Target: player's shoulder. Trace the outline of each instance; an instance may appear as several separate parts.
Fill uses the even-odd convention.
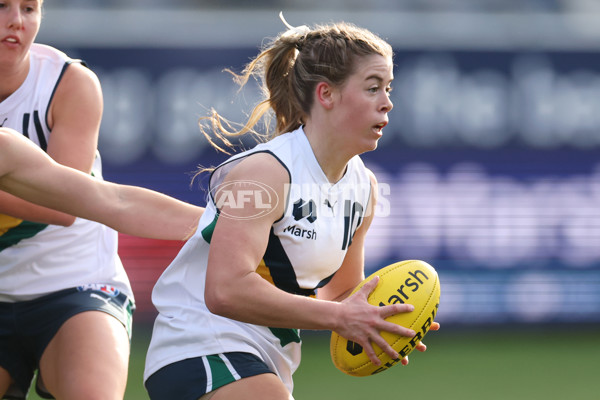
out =
[[[78,85],[86,82],[94,84],[98,81],[96,74],[80,59],[72,58],[64,52],[54,47],[48,45],[37,43],[33,43],[30,51],[31,57],[43,61],[56,65],[62,69],[62,80],[69,79],[76,80]]]
[[[84,96],[89,99],[93,99],[98,102],[101,101],[102,96],[101,85],[99,79],[95,73],[87,67],[80,63],[70,63],[66,69],[65,69],[59,84],[56,90],[55,99],[72,98],[72,93],[77,93],[77,97]]]
[[[71,82],[73,84],[77,86],[82,85],[99,86],[99,79],[95,73],[89,68],[83,64],[79,62],[70,63],[64,72],[63,81]]]
[[[244,157],[231,169],[230,178],[243,178],[276,182],[281,181],[289,182],[289,172],[287,168],[275,154],[269,151],[257,151],[248,154]]]
[[[289,164],[291,160],[290,154],[293,150],[293,138],[291,134],[287,133],[275,137],[268,141],[257,144],[254,148],[243,152],[232,157],[224,164],[232,163],[237,171],[243,171],[247,174],[254,174],[258,176],[267,175],[275,175],[282,174],[289,178]]]
[[[96,74],[84,64],[82,60],[72,58],[62,51],[54,47],[48,45],[37,43],[32,43],[30,51],[30,55],[32,62],[38,65],[39,72],[51,70],[59,76],[59,83],[55,96],[62,97],[64,91],[68,92],[75,91],[83,94],[88,93],[97,93],[100,88],[100,83]]]

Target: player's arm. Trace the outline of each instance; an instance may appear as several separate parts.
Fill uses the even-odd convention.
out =
[[[151,238],[173,240],[184,240],[191,236],[204,209],[147,189],[96,180],[89,175],[57,163],[31,142],[15,131],[0,128],[0,189],[30,201],[74,215],[100,222],[122,232],[132,235]]]
[[[405,336],[415,335],[413,331],[383,320],[389,316],[409,310],[411,306],[401,304],[379,307],[369,305],[365,298],[376,283],[368,284],[354,296],[352,302],[340,303],[291,294],[279,289],[258,274],[257,268],[265,252],[272,224],[283,215],[286,194],[284,188],[289,179],[287,171],[269,154],[254,154],[233,168],[226,178],[223,187],[231,188],[230,199],[241,199],[243,194],[237,191],[235,182],[252,181],[257,182],[257,186],[273,188],[280,200],[271,213],[264,213],[259,217],[255,216],[262,210],[253,202],[242,207],[235,207],[225,204],[220,208],[220,215],[212,235],[210,248],[204,297],[209,310],[215,314],[248,323],[277,328],[315,329],[335,330],[343,336],[362,345],[373,362],[380,363],[373,350],[371,342],[378,345],[394,358],[399,356],[380,335],[380,331],[388,331]]]
[[[66,70],[55,92],[48,114],[48,122],[52,130],[48,144],[47,153],[58,163],[74,168],[86,173],[90,173],[96,152],[100,124],[103,108],[103,102],[100,84],[95,74],[84,66],[78,63],[72,63]],[[21,219],[42,223],[69,226],[74,222],[76,217],[31,203],[5,193],[0,193],[0,212]]]
[[[344,300],[359,283],[365,278],[364,273],[364,247],[367,232],[373,220],[375,207],[377,203],[378,184],[375,175],[369,170],[369,174],[371,181],[371,190],[369,202],[362,225],[357,229],[341,266],[329,283],[318,291],[318,298],[327,300],[338,301]]]
[[[364,272],[364,247],[367,232],[373,220],[377,202],[378,186],[377,179],[373,173],[369,171],[371,182],[371,195],[367,212],[361,226],[357,229],[342,265],[329,283],[318,291],[318,298],[327,300],[340,301],[355,301],[354,298],[347,299],[354,288],[365,279]],[[426,350],[425,344],[419,343],[415,348],[421,352]],[[366,347],[367,354],[371,357],[374,357],[374,353],[371,348]],[[435,323],[431,326],[431,330],[439,330],[439,324]],[[408,365],[408,357],[406,357],[401,361],[403,365]],[[371,292],[367,291],[360,295],[367,295]],[[373,289],[376,285],[375,281],[374,284]]]

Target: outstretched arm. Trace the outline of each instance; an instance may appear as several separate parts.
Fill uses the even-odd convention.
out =
[[[175,199],[157,192],[139,187],[122,185],[97,180],[84,173],[58,164],[37,147],[15,131],[1,127],[0,132],[0,189],[34,203],[105,224],[121,232],[142,237],[171,240],[185,240],[193,234],[204,209]]]

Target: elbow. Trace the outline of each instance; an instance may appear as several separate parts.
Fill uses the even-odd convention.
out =
[[[69,227],[73,225],[77,217],[69,216],[69,218],[67,218],[64,225],[65,227]]]
[[[229,317],[232,309],[232,304],[230,296],[226,293],[227,291],[217,287],[214,287],[217,285],[210,285],[210,290],[208,284],[204,295],[205,303],[210,312],[217,315],[225,317]]]
[[[77,217],[66,214],[63,214],[58,217],[52,221],[50,223],[54,225],[64,226],[65,227],[69,227],[73,225]]]

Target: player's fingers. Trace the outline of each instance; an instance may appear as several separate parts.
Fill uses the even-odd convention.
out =
[[[381,365],[381,361],[376,355],[376,353],[371,344],[368,340],[367,343],[362,346],[365,353],[373,364],[378,366]]]
[[[414,330],[404,327],[400,325],[385,321],[377,326],[379,331],[384,331],[388,332],[407,337],[412,337],[416,335],[416,333]]]
[[[381,348],[389,357],[395,360],[395,359],[399,358],[399,355],[385,339],[379,335],[376,336],[372,338],[373,343],[377,344],[377,346]]]
[[[425,352],[427,350],[427,346],[424,343],[420,342],[415,346],[415,350],[416,349],[421,352]]]
[[[440,324],[437,322],[433,322],[430,327],[429,330],[434,331],[436,331],[440,329]]]
[[[361,287],[357,293],[363,294],[365,298],[376,288],[378,284],[380,279],[379,276],[375,276],[375,277],[367,282]]]
[[[404,366],[408,365],[409,363],[409,359],[407,355],[406,357],[405,357],[401,360],[401,364]]]
[[[410,312],[414,311],[414,306],[410,304],[395,304],[387,306],[379,307],[381,317],[385,319],[393,315],[400,313]]]

